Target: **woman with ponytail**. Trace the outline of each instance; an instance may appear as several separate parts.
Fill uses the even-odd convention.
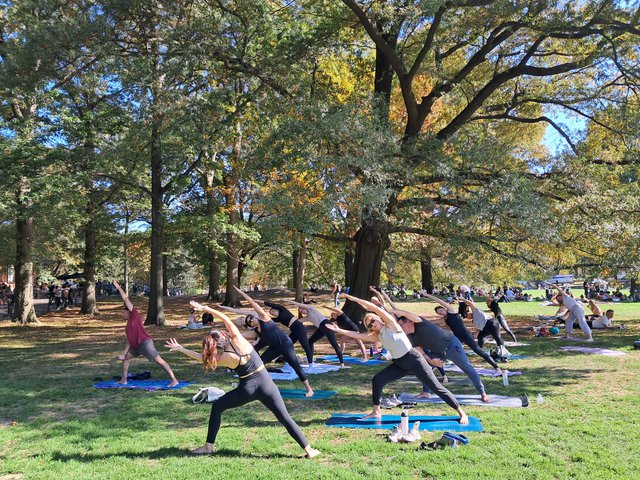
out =
[[[266,370],[262,361],[248,340],[244,338],[235,324],[225,315],[211,308],[192,301],[191,306],[196,310],[209,312],[224,323],[227,332],[213,329],[202,341],[203,349],[201,353],[186,349],[173,338],[167,341],[166,346],[172,351],[178,351],[202,363],[205,370],[214,370],[219,366],[234,370],[239,377],[239,386],[228,392],[213,403],[209,423],[207,438],[204,446],[191,450],[194,455],[213,454],[213,448],[221,423],[222,412],[258,400],[274,413],[279,422],[284,425],[290,435],[304,450],[307,458],[313,458],[321,452],[312,448],[296,423],[292,419],[287,410],[277,387]]]

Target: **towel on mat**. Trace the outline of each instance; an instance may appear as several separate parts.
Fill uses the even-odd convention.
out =
[[[486,403],[481,400],[479,395],[461,394],[463,395],[454,395],[459,404],[464,405],[468,405],[492,407],[526,407],[530,404],[527,396],[519,397],[513,397],[498,395],[490,395],[490,402]],[[445,402],[440,398],[433,394],[431,398],[418,397],[408,393],[403,393],[398,397],[402,401],[408,403],[444,404]]]
[[[594,354],[614,357],[619,356],[623,356],[627,354],[626,352],[601,348],[592,348],[576,346],[563,346],[558,348],[562,350],[569,351],[574,351],[587,354]]]

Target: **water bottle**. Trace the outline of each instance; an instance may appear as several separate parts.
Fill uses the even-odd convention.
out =
[[[503,372],[502,370],[502,374],[503,384],[505,386],[509,386],[508,373],[505,369]]]
[[[544,403],[544,399],[542,395],[542,394],[539,393],[537,396],[537,403],[540,404]]]
[[[402,435],[407,435],[409,431],[409,416],[407,410],[403,410],[401,416],[401,429]]]
[[[374,353],[374,351],[373,347],[370,347],[370,352],[369,350],[370,356],[371,357],[373,357]]]

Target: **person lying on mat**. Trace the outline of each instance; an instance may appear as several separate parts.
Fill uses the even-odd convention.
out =
[[[167,341],[166,346],[171,351],[177,351],[203,364],[205,371],[214,370],[219,366],[231,369],[239,375],[239,383],[236,388],[226,393],[212,405],[206,442],[204,446],[191,450],[194,455],[213,454],[213,448],[221,423],[221,415],[226,410],[238,407],[257,400],[267,407],[287,430],[289,434],[303,449],[309,459],[321,454],[318,450],[313,449],[287,410],[280,393],[255,349],[241,333],[236,325],[225,314],[191,300],[190,305],[197,310],[205,310],[223,322],[227,332],[214,329],[202,341],[202,354],[182,347],[174,337]]]
[[[168,363],[161,358],[155,347],[152,339],[143,326],[143,321],[140,313],[133,305],[128,296],[121,287],[115,280],[113,284],[118,291],[124,303],[122,312],[123,318],[127,320],[125,331],[127,342],[123,354],[116,356],[122,363],[122,378],[118,383],[126,385],[130,361],[133,357],[143,355],[150,361],[154,362],[161,366],[171,379],[169,387],[175,386],[179,383]]]
[[[335,322],[341,329],[355,332],[359,332],[358,326],[341,310],[337,308],[326,306],[325,308],[331,310],[331,320]],[[355,339],[362,353],[363,361],[367,361],[368,359],[366,348],[361,340]],[[339,339],[341,351],[344,354],[346,343],[346,336],[342,335]]]
[[[374,376],[372,380],[372,391],[373,411],[363,419],[381,417],[381,402],[383,389],[387,384],[404,377],[413,374],[434,393],[459,414],[460,418],[460,424],[468,424],[468,418],[451,392],[441,385],[436,378],[426,360],[411,344],[407,336],[392,314],[370,302],[348,295],[344,295],[345,298],[357,303],[370,312],[365,315],[363,322],[367,330],[366,334],[358,333],[341,329],[331,323],[326,327],[340,334],[367,342],[380,341],[383,347],[391,353],[392,363]]]
[[[450,360],[462,370],[472,382],[474,386],[480,395],[482,401],[487,403],[491,400],[486,393],[485,388],[479,374],[470,362],[462,344],[454,334],[437,326],[425,318],[413,313],[403,310],[395,310],[391,312],[397,316],[398,322],[414,347],[423,355],[428,364],[434,365],[434,360]],[[423,384],[423,392],[417,396],[430,398],[430,392],[427,386]]]

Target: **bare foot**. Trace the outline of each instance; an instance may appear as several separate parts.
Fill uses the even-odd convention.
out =
[[[116,382],[119,384],[126,385],[127,385],[127,381],[126,379],[122,379]]]
[[[209,455],[213,453],[213,447],[208,445],[209,444],[205,444],[204,446],[190,450],[191,455]]]
[[[168,384],[168,387],[173,387],[178,385],[180,383],[176,380],[174,380]]]
[[[461,425],[467,425],[469,424],[469,420],[467,414],[461,411],[460,413],[460,417],[459,422]]]
[[[414,397],[418,398],[431,398],[431,393],[429,392],[422,392]]]
[[[591,336],[590,338],[586,339],[586,342],[594,342],[594,340]]]
[[[305,397],[312,397],[314,395],[314,391],[311,389],[307,390],[307,391],[305,395]]]
[[[305,447],[306,457],[310,459],[315,457],[321,454],[321,453],[319,450],[315,449],[310,446]]]
[[[372,419],[380,419],[381,417],[381,413],[377,412],[373,412],[369,414],[364,416],[357,419],[358,421],[362,421]]]
[[[344,363],[341,363],[340,365],[340,369],[344,369],[347,368]]]
[[[486,403],[490,403],[490,398],[486,393],[482,393],[484,394],[481,394],[481,400]]]

